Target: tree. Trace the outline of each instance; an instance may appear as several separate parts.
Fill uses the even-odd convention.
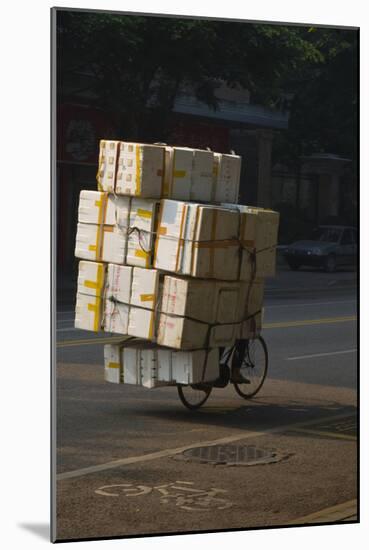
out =
[[[299,163],[301,155],[309,155],[316,152],[335,153],[351,159],[356,163],[357,99],[357,32],[349,29],[339,29],[309,28],[310,43],[321,53],[321,62],[314,64],[306,64],[296,79],[291,74],[285,83],[285,88],[294,94],[290,107],[289,130],[277,138],[275,145],[275,157],[282,162],[295,165]]]
[[[183,88],[190,89],[199,100],[216,109],[217,105],[215,91],[220,81],[224,81],[230,86],[240,85],[250,91],[254,101],[274,107],[280,106],[281,96],[287,83],[295,80],[310,67],[323,62],[323,56],[316,41],[311,40],[307,28],[222,21],[78,12],[58,11],[58,90],[60,97],[82,86],[94,94],[96,104],[118,117],[116,121],[117,130],[128,139],[165,140],[168,130],[168,121],[176,98]]]

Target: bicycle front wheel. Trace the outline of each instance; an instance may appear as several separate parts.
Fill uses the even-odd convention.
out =
[[[241,376],[245,379],[245,383],[234,383],[235,390],[239,395],[245,399],[249,399],[255,396],[260,390],[266,378],[268,367],[268,353],[266,344],[264,340],[261,336],[257,336],[256,338],[248,340],[247,344],[245,348],[240,369]],[[236,347],[234,356],[234,360],[239,361],[240,358],[237,357],[237,345]]]
[[[192,410],[200,408],[206,401],[211,393],[212,387],[210,386],[198,384],[199,385],[178,385],[177,388],[179,396],[182,402],[187,408]]]

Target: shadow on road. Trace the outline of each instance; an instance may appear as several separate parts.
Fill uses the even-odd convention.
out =
[[[277,403],[274,395],[273,402],[269,401],[267,396],[261,398],[254,398],[252,403],[232,406],[224,406],[220,403],[216,405],[210,403],[197,411],[175,410],[171,407],[169,411],[167,406],[161,408],[145,406],[145,410],[139,409],[129,412],[139,418],[148,417],[155,419],[161,424],[185,424],[190,429],[203,425],[250,431],[257,431],[274,428],[292,423],[323,419],[332,416],[356,414],[356,406],[343,405],[337,402],[323,400],[319,403],[316,399],[313,404],[308,401],[304,402],[300,400]],[[126,410],[122,414],[127,415]]]

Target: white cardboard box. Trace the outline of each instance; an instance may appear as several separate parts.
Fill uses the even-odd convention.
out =
[[[77,286],[77,292],[94,296],[102,297],[105,284],[106,266],[102,263],[86,261],[81,260],[79,263]]]
[[[158,231],[155,248],[154,267],[164,270],[186,275],[202,278],[211,278],[225,280],[237,280],[240,260],[238,235],[239,227],[239,211],[225,208],[167,200],[162,200]]]
[[[123,383],[123,374],[122,351],[122,346],[115,344],[108,344],[104,346],[104,377],[105,381],[118,384]]]
[[[123,379],[125,384],[141,385],[141,363],[140,359],[141,355],[141,348],[131,347],[124,347],[122,355],[123,369]]]
[[[257,276],[264,277],[275,276],[276,258],[276,247],[278,240],[279,217],[279,213],[271,210],[264,209],[252,208],[251,211],[257,213],[257,222],[255,242],[256,250],[256,254]]]
[[[102,319],[102,297],[104,290],[105,278],[106,276],[104,264],[100,263],[81,261],[79,264],[77,288],[77,293],[75,311],[75,327],[80,329],[89,330],[96,332],[101,329]]]
[[[114,193],[118,156],[118,141],[100,140],[99,157],[98,171],[97,176],[98,188],[102,191],[106,191],[110,193]]]
[[[213,176],[214,156],[213,152],[204,150],[194,149],[193,152],[192,175],[190,198],[191,201],[211,202],[213,197],[213,189],[214,183]]]
[[[208,343],[208,347],[228,347],[233,346],[238,336],[240,329],[240,323],[232,323],[228,324],[221,324],[211,327],[210,331],[210,335]]]
[[[240,240],[242,248],[242,255],[240,273],[240,280],[248,281],[259,275],[258,274],[258,270],[256,250],[256,233],[258,228],[257,221],[257,214],[254,212],[250,212],[247,207],[242,206],[240,209]]]
[[[83,190],[80,194],[78,213],[78,220],[75,253],[76,257],[88,260],[93,260],[116,263],[125,263],[127,243],[127,230],[129,223],[130,199],[126,197],[115,197],[106,193],[97,191],[87,191]]]
[[[166,275],[164,278],[163,293],[161,304],[161,312],[182,317],[188,317],[197,320],[209,323],[213,322],[214,316],[215,288],[213,280],[208,281],[190,278]]]
[[[179,200],[211,202],[213,198],[214,189],[213,170],[214,157],[213,153],[209,151],[182,147],[171,147],[167,146],[165,157],[165,172],[162,197]]]
[[[105,299],[104,304],[104,314],[103,323],[104,331],[107,332],[125,335],[128,335],[128,330],[129,316],[130,306],[124,303],[118,302],[110,296]]]
[[[167,146],[165,153],[165,168],[162,197],[165,198],[170,198],[178,200],[190,200],[191,196],[192,175],[193,153],[192,149],[181,147],[171,147]]]
[[[82,223],[112,225],[118,225],[119,227],[127,229],[129,224],[130,202],[131,202],[129,197],[118,196],[98,191],[82,190],[79,197],[78,216],[78,221]]]
[[[141,354],[141,382],[144,387],[151,388],[167,385],[171,382],[173,383],[172,374],[172,364],[171,357],[173,352],[170,350],[162,350],[155,347],[151,347],[144,350]],[[166,376],[168,379],[164,380]]]
[[[104,307],[103,327],[106,332],[128,335],[129,304],[130,299],[133,269],[131,266],[122,266],[109,263],[107,271]]]
[[[264,295],[264,285],[265,287],[264,279],[258,278],[251,281],[246,282],[243,287],[242,294],[240,301],[242,305],[241,314],[240,316],[242,321],[258,312],[262,310],[263,301]]]
[[[152,262],[154,239],[154,232],[158,207],[158,201],[147,199],[138,199],[127,197],[110,195],[106,193],[95,191],[82,191],[80,195],[79,210],[79,221],[77,229],[75,253],[76,257],[88,260],[95,260],[120,264],[136,265],[144,267],[150,267]]]
[[[100,140],[99,165],[97,177],[99,190],[123,195],[159,198],[161,194],[164,168],[164,154],[165,148],[161,146],[150,145],[118,141]]]
[[[157,302],[159,295],[159,274],[158,270],[108,264],[107,285],[105,294],[104,325],[105,331],[133,336],[151,340],[155,338],[155,326]]]
[[[219,375],[219,349],[212,349],[210,350],[199,350],[186,352],[182,351],[178,352],[172,352],[172,369],[173,377],[177,383],[184,384],[194,384],[202,382],[208,382],[216,380]]]
[[[129,335],[151,340],[155,339],[156,329],[156,310],[158,306],[159,288],[159,272],[154,269],[147,269],[136,267],[133,270],[133,274],[130,301],[130,306],[128,330]]]
[[[164,161],[165,147],[138,143],[119,142],[119,154],[115,190],[117,194],[134,196],[139,197],[160,198],[162,190],[162,186],[164,171]]]
[[[219,376],[219,353],[217,349],[209,350],[182,351],[178,352],[161,348],[151,344],[139,343],[134,346],[112,346],[113,349],[106,350],[106,357],[105,370],[110,360],[113,364],[110,371],[105,375],[105,379],[113,382],[119,379],[116,370],[116,360],[119,359],[120,373],[119,380],[127,384],[142,385],[148,388],[176,384],[190,384],[213,381]]]
[[[146,309],[141,307],[130,306],[129,311],[128,334],[136,337],[151,340],[155,339],[155,310]]]
[[[125,264],[127,243],[126,232],[116,226],[79,223],[78,222],[77,227],[75,255],[78,258],[94,261],[100,261],[121,264]]]
[[[245,298],[245,284],[242,282],[233,282],[215,281],[215,299],[214,303],[215,307],[214,319],[212,322],[223,324],[230,323],[237,323],[241,321],[243,317],[243,306]]]
[[[97,332],[101,329],[102,315],[102,297],[84,294],[77,292],[75,311],[75,328]]]
[[[159,322],[157,332],[157,342],[159,345],[181,350],[200,349],[207,346],[212,347],[229,346],[233,345],[237,336],[239,329],[239,323],[225,324],[221,324],[213,326],[197,321],[183,317],[168,315],[162,313],[159,318]]]
[[[107,268],[106,283],[106,298],[112,297],[116,300],[123,303],[129,304],[131,293],[134,268],[130,266],[124,266],[113,264],[109,264]]]
[[[235,204],[223,204],[224,207],[232,209],[238,208],[240,212],[240,241],[243,248],[240,273],[240,279],[246,281],[250,280],[253,276],[260,277],[267,277],[275,275],[276,255],[276,246],[278,241],[279,213],[271,210]],[[251,256],[254,251],[256,256]]]
[[[154,200],[146,199],[139,199],[133,198],[131,201],[129,220],[130,231],[128,236],[127,257],[127,264],[146,268],[152,265],[154,242],[154,233],[159,202]]]
[[[147,343],[139,343],[134,346],[128,346],[123,348],[123,353],[122,357],[123,363],[124,383],[130,384],[141,385],[148,388],[153,388],[159,386],[168,385],[172,380],[166,381],[159,378],[164,373],[162,363],[167,362],[166,368],[171,372],[170,365],[168,365],[168,357],[170,360],[170,355],[165,351],[159,351],[153,344]]]
[[[242,301],[245,301],[245,295],[246,283],[242,282],[235,282],[208,280],[204,280],[167,275],[164,277],[163,294],[161,304],[161,312],[168,314],[184,317],[212,324],[215,323],[235,323],[240,322],[243,318],[243,306]]]
[[[159,270],[139,268],[135,267],[133,270],[133,275],[131,288],[130,303],[135,306],[142,307],[147,309],[154,310],[156,306],[158,296],[160,275],[158,271]]]
[[[198,349],[203,348],[206,344],[208,329],[208,325],[183,317],[179,317],[171,315],[160,314],[157,335],[157,344],[176,349],[188,350],[189,349]]]
[[[238,199],[241,167],[241,157],[236,155],[214,153],[214,201],[220,203],[224,202],[229,203],[237,203]]]

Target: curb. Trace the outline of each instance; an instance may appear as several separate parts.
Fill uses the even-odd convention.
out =
[[[296,519],[288,523],[288,525],[299,525],[309,523],[329,523],[343,521],[350,521],[357,522],[357,500],[353,499],[344,503],[323,509],[317,512]]]

